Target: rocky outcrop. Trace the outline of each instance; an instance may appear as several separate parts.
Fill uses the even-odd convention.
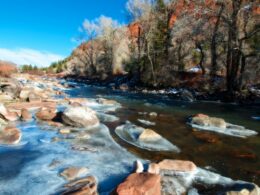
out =
[[[71,167],[64,170],[64,171],[60,173],[61,176],[65,178],[65,179],[70,181],[83,176],[87,174],[88,173],[88,169],[84,167]]]
[[[253,189],[247,189],[245,188],[232,191],[227,192],[226,195],[259,195],[260,193],[260,189],[257,185],[253,185]]]
[[[160,195],[161,193],[161,179],[160,175],[153,174],[147,173],[134,173],[127,177],[127,179],[117,187],[116,191],[117,195]]]
[[[99,125],[99,120],[96,114],[96,112],[91,109],[87,107],[69,107],[63,112],[62,117],[63,122],[68,125],[76,127],[89,128],[94,127]]]
[[[19,143],[22,136],[22,134],[20,130],[14,127],[6,127],[1,130],[0,131],[0,144],[11,145],[17,144]]]

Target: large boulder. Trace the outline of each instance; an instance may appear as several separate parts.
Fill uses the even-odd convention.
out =
[[[162,161],[158,163],[158,164],[160,168],[160,170],[174,171],[189,172],[195,171],[197,168],[195,164],[193,162],[189,161],[175,160],[170,160],[166,159]]]
[[[20,140],[22,135],[20,130],[14,127],[6,127],[1,130],[0,131],[0,144],[4,144],[11,145],[18,144]]]
[[[161,193],[161,179],[160,175],[147,173],[134,173],[127,177],[127,179],[117,187],[116,192],[117,195],[160,195]]]
[[[78,180],[77,180],[65,185],[66,190],[61,193],[63,195],[96,195],[98,194],[97,189],[97,182],[94,176],[89,176]]]
[[[57,113],[56,114],[56,109],[45,107],[43,108],[42,108],[36,113],[36,117],[41,120],[45,121],[49,121],[54,119],[56,117]]]
[[[62,117],[63,122],[68,125],[76,127],[82,127],[89,128],[94,127],[99,125],[99,120],[96,114],[96,112],[91,109],[87,107],[82,107],[76,106],[78,107],[69,107],[63,112]]]
[[[65,179],[70,181],[83,176],[87,174],[88,173],[88,169],[84,167],[70,167],[66,169],[62,172],[61,173],[60,175],[65,178]]]

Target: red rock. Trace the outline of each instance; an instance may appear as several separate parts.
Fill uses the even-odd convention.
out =
[[[117,187],[116,192],[117,195],[160,195],[161,193],[161,179],[160,175],[153,174],[147,173],[136,173],[132,174],[122,183]]]
[[[56,116],[57,114],[55,109],[49,108],[42,108],[41,110],[36,113],[36,117],[41,120],[45,121],[49,121],[53,120]]]
[[[210,116],[203,114],[200,113],[193,116],[194,117],[207,118]]]
[[[164,160],[159,163],[158,164],[161,170],[165,170],[176,171],[188,172],[195,171],[197,168],[195,164],[193,162],[189,161],[175,160],[170,160],[166,159]]]
[[[26,109],[22,109],[21,112],[21,119],[24,121],[28,121],[32,119],[32,116],[30,112]]]
[[[22,135],[19,129],[18,129],[14,127],[7,127],[1,131],[0,132],[0,144],[7,144],[11,145],[19,143],[20,140]]]

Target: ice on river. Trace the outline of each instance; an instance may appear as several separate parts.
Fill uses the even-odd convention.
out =
[[[166,139],[162,137],[159,138],[154,140],[154,139],[149,140],[145,141],[141,141],[139,138],[140,136],[145,130],[144,128],[137,126],[129,122],[125,123],[127,124],[117,127],[115,131],[118,136],[122,139],[131,144],[144,149],[152,151],[171,151],[180,152],[180,149],[176,146],[174,145]]]
[[[192,127],[197,129],[200,130],[211,131],[227,135],[237,137],[243,138],[247,138],[247,137],[256,135],[259,134],[255,131],[244,128],[246,127],[230,124],[231,123],[227,123],[227,128],[225,128],[225,129],[212,126],[203,126],[189,123]]]
[[[134,162],[137,158],[118,145],[111,136],[108,128],[104,125],[92,130],[87,131],[92,139],[85,141],[73,139],[71,140],[64,140],[60,142],[51,142],[53,137],[59,136],[56,131],[48,131],[47,126],[40,126],[35,122],[29,123],[21,123],[17,126],[22,130],[23,134],[22,142],[27,144],[9,148],[0,146],[0,194],[20,194],[33,195],[37,194],[46,195],[52,194],[58,191],[66,181],[58,175],[62,170],[70,166],[88,167],[90,175],[94,175],[97,179],[99,183],[99,192],[107,192],[111,190],[127,176],[132,170]],[[72,150],[72,145],[80,147],[82,146],[95,148],[95,151],[80,151]],[[53,161],[58,162],[57,166],[49,167]]]

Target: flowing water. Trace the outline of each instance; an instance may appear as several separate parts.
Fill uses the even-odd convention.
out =
[[[106,194],[123,180],[132,170],[132,165],[135,160],[141,158],[145,164],[147,160],[156,162],[166,158],[171,159],[179,159],[190,160],[200,167],[204,168],[230,178],[253,182],[259,185],[260,181],[259,175],[260,173],[260,135],[250,137],[245,139],[241,138],[233,137],[212,132],[201,132],[194,129],[186,124],[186,120],[188,116],[199,113],[207,114],[211,116],[220,117],[231,123],[244,126],[248,129],[254,130],[260,133],[259,121],[253,119],[252,116],[260,116],[260,109],[256,107],[243,107],[230,104],[199,102],[191,103],[173,100],[165,96],[148,95],[131,93],[116,92],[103,88],[77,84],[79,87],[66,91],[67,94],[72,97],[95,98],[102,97],[116,100],[121,103],[122,107],[113,112],[109,112],[120,119],[115,122],[105,122],[106,126],[102,125],[99,130],[95,130],[91,139],[92,145],[97,149],[98,153],[86,152],[80,152],[71,150],[71,145],[75,142],[69,139],[65,139],[60,142],[52,142],[54,137],[61,136],[57,133],[56,129],[38,121],[16,123],[17,127],[22,130],[23,136],[20,145],[12,147],[4,147],[0,146],[0,195],[29,195],[39,194],[48,195],[59,191],[60,188],[66,181],[58,175],[63,169],[69,166],[88,166],[89,172],[97,177],[99,181],[99,193]],[[120,138],[115,132],[116,127],[125,124],[127,121],[145,128],[150,128],[154,130],[180,149],[180,153],[175,152],[149,151],[133,145]],[[197,136],[206,133],[214,143],[210,143]],[[140,119],[156,123],[152,126],[147,126],[141,123]],[[149,117],[149,112],[155,112],[159,115],[155,117]]]
[[[119,122],[107,124],[114,139],[118,143],[132,153],[142,158],[151,160],[156,162],[166,158],[171,159],[180,159],[191,160],[197,165],[211,170],[233,179],[239,179],[260,184],[260,134],[247,138],[240,138],[223,135],[213,132],[206,133],[218,141],[215,143],[209,143],[195,137],[198,132],[186,124],[187,117],[199,113],[201,113],[216,117],[220,117],[233,124],[245,126],[247,129],[251,129],[260,133],[260,121],[255,120],[251,117],[260,115],[260,108],[253,106],[242,106],[231,104],[204,102],[196,102],[192,103],[173,100],[165,96],[139,94],[118,92],[114,92],[104,88],[85,87],[71,91],[69,95],[79,97],[103,97],[116,100],[122,104],[123,108],[117,110],[114,114],[120,118]],[[125,123],[125,121],[129,121],[137,125],[147,128],[151,128],[177,146],[181,149],[181,153],[169,152],[157,152],[144,150],[134,146],[124,141],[117,136],[114,131],[117,126]],[[156,126],[147,126],[139,122],[138,119],[142,119],[155,122]],[[155,118],[140,113],[149,113],[156,112],[159,116]]]

